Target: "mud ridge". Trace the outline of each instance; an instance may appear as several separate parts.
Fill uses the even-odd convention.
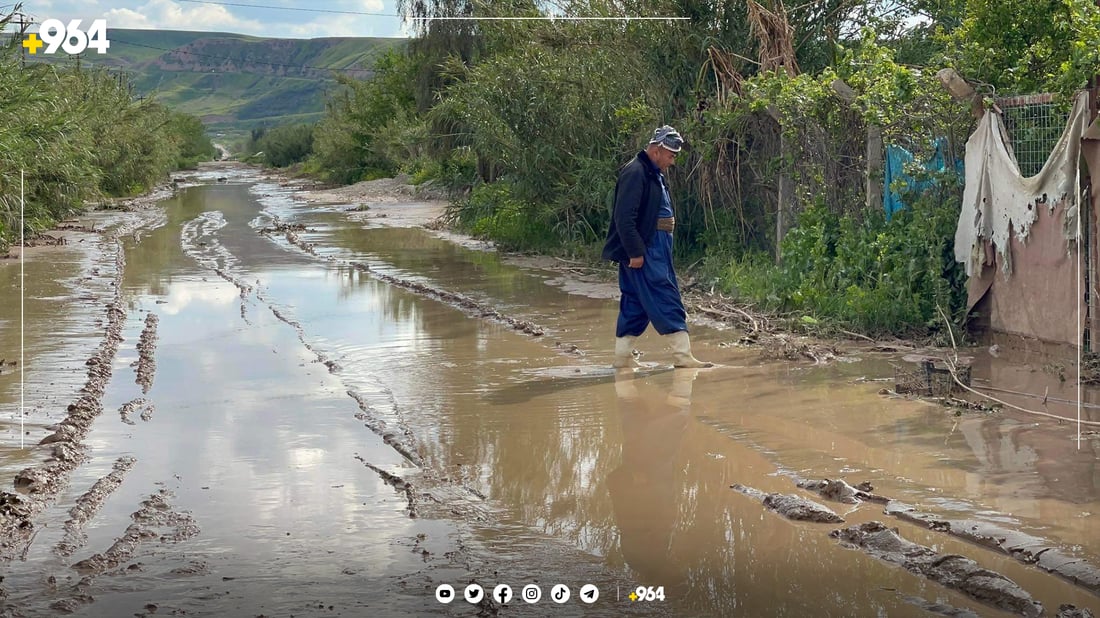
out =
[[[1006,554],[1023,564],[1033,565],[1094,593],[1100,595],[1100,569],[1085,560],[1071,556],[1045,539],[978,520],[944,519],[931,514],[919,512],[912,506],[896,501],[890,501],[883,512],[905,521],[966,540],[979,546]]]
[[[391,486],[396,490],[405,494],[407,501],[407,511],[410,518],[416,518],[419,516],[415,491],[411,482],[405,480],[398,476],[386,471],[362,458],[360,455],[356,454],[355,458],[380,476],[385,483]]]
[[[791,520],[821,523],[841,523],[845,520],[827,507],[818,503],[796,495],[788,494],[766,493],[756,489],[739,484],[735,484],[730,487],[737,491],[762,502],[765,507]]]
[[[125,456],[119,458],[113,466],[113,471],[99,480],[85,493],[76,499],[76,504],[69,510],[70,518],[64,525],[64,537],[55,547],[55,553],[63,557],[68,557],[87,542],[87,537],[83,531],[85,524],[94,517],[108,497],[120,486],[126,474],[134,465],[137,460],[132,457]]]
[[[141,503],[141,508],[130,516],[135,522],[130,524],[120,538],[107,550],[73,564],[72,568],[84,575],[98,575],[115,568],[129,561],[141,543],[159,539],[163,543],[177,543],[195,536],[199,530],[194,520],[189,514],[173,511],[168,501],[172,494],[167,489],[160,489]]]
[[[281,222],[276,218],[274,228],[264,228],[260,232],[270,236],[275,230],[282,232],[288,243],[315,257],[322,257],[330,261],[345,264],[369,274],[373,277],[388,284],[413,292],[462,310],[470,315],[503,323],[517,330],[536,337],[545,335],[545,329],[529,321],[505,315],[489,306],[458,293],[440,289],[424,284],[372,271],[368,265],[357,261],[342,260],[329,256],[320,256],[314,245],[302,240],[297,232],[298,228]]]
[[[1044,612],[1042,604],[1032,598],[1030,594],[1004,575],[983,568],[971,559],[956,554],[941,554],[930,548],[903,539],[896,528],[890,529],[880,522],[872,521],[860,525],[832,531],[829,536],[837,539],[845,546],[861,549],[873,557],[901,566],[907,570],[958,591],[975,600],[997,608],[1031,618],[1042,616]]]
[[[824,498],[846,504],[859,504],[865,501],[886,504],[890,502],[890,498],[872,493],[874,488],[869,481],[865,481],[854,487],[841,479],[796,479],[796,486],[817,493]]]
[[[147,400],[143,398],[136,398],[125,403],[119,408],[119,412],[122,422],[123,422],[129,425],[133,425],[137,424],[130,418],[131,414],[139,408],[147,404]],[[145,415],[143,411],[142,415],[143,419]]]
[[[115,272],[111,285],[115,292],[107,306],[107,322],[104,338],[97,350],[85,363],[89,367],[86,381],[77,400],[67,407],[67,417],[54,427],[55,431],[41,441],[40,445],[52,445],[49,457],[39,465],[27,468],[16,474],[13,485],[25,495],[13,497],[7,492],[0,492],[0,503],[16,506],[12,508],[0,509],[0,561],[13,559],[17,545],[29,543],[33,528],[32,518],[46,507],[48,503],[65,486],[68,476],[83,460],[83,448],[81,442],[96,417],[103,412],[102,399],[112,373],[112,365],[120,344],[126,317],[121,296],[121,285],[125,264],[125,255],[120,237],[133,231],[119,230],[110,240],[115,246]]]
[[[356,414],[356,418],[361,421],[373,432],[382,437],[384,442],[419,468],[423,463],[421,457],[416,452],[411,443],[412,437],[411,431],[404,427],[400,433],[390,430],[386,422],[375,414],[373,409],[362,394],[353,389],[348,389],[346,393],[356,401],[361,411]]]
[[[152,384],[156,368],[156,364],[154,356],[157,338],[157,326],[160,318],[154,313],[148,312],[145,321],[145,326],[140,336],[137,346],[139,358],[136,362],[136,383],[142,387],[143,394],[147,394]]]

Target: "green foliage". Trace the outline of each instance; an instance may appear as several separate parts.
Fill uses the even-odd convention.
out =
[[[454,216],[459,227],[477,237],[491,239],[504,250],[546,250],[552,248],[555,244],[551,229],[547,222],[546,213],[540,212],[529,203],[516,198],[511,184],[501,182],[474,188],[469,197],[456,205]]]
[[[198,118],[179,112],[171,112],[171,119],[172,133],[177,136],[179,140],[178,144],[179,150],[176,166],[179,169],[195,169],[199,162],[212,160],[216,154],[216,150],[202,123]]]
[[[818,203],[803,212],[797,226],[783,239],[783,263],[776,267],[766,255],[754,254],[727,264],[711,262],[710,269],[718,265],[717,276],[721,286],[745,300],[774,311],[788,311],[838,323],[846,327],[873,334],[925,334],[934,330],[939,320],[938,306],[950,315],[958,315],[965,302],[965,273],[954,260],[953,238],[959,204],[948,177],[943,179],[944,187],[926,192],[888,221],[878,212],[868,213],[861,221],[850,215],[837,215]]]
[[[313,152],[314,132],[314,125],[308,125],[300,124],[276,127],[269,130],[262,127],[253,130],[245,151],[249,156],[258,155],[266,165],[276,167],[285,167],[305,161]]]
[[[1091,0],[967,0],[966,16],[957,30],[945,34],[948,60],[956,65],[965,77],[990,84],[1002,91],[1022,93],[1055,92],[1068,96],[1074,91],[1085,87],[1100,67],[1100,8]]]
[[[81,210],[87,201],[107,196],[133,195],[148,190],[178,166],[203,158],[211,149],[196,119],[172,112],[153,100],[132,101],[126,83],[102,70],[75,70],[44,64],[29,64],[22,69],[15,55],[5,52],[0,57],[0,107],[10,121],[0,123],[0,248],[18,236],[21,186],[25,201],[26,231],[29,235],[47,228],[57,220]],[[0,18],[0,37],[6,21]]]
[[[343,89],[331,97],[327,104],[328,114],[313,131],[313,154],[308,167],[327,180],[342,183],[352,183],[364,179],[392,175],[415,154],[421,140],[426,138],[422,130],[418,131],[412,111],[415,104],[412,88],[413,65],[408,56],[391,50],[378,59],[375,77],[369,81],[359,81],[343,77],[339,80]]]

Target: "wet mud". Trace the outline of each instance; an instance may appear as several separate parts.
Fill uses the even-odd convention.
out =
[[[136,348],[140,357],[134,364],[136,371],[136,383],[142,387],[142,393],[147,395],[152,385],[156,369],[155,352],[157,336],[156,330],[159,317],[151,312],[146,315],[145,325]]]
[[[67,406],[65,419],[55,426],[53,433],[42,440],[41,444],[50,448],[49,455],[44,462],[16,473],[13,486],[23,495],[19,509],[4,513],[0,519],[0,561],[11,560],[26,544],[34,527],[32,520],[65,485],[69,474],[80,464],[84,456],[81,442],[95,420],[103,411],[102,399],[112,374],[112,365],[122,339],[121,334],[126,317],[120,291],[120,285],[125,265],[125,258],[120,241],[116,236],[113,240],[115,254],[114,296],[106,306],[106,324],[104,337],[98,349],[85,363],[88,367],[86,380],[79,398]]]
[[[830,536],[849,546],[860,549],[877,558],[900,566],[911,572],[919,574],[950,588],[958,590],[973,599],[997,608],[1031,618],[1042,616],[1044,612],[1043,606],[1014,582],[1000,574],[981,567],[974,560],[958,555],[941,553],[931,548],[908,541],[901,537],[897,528],[890,529],[880,522],[874,521],[830,532]]]
[[[97,481],[88,491],[77,498],[76,503],[69,511],[70,518],[64,524],[64,537],[55,547],[55,551],[59,556],[68,557],[87,542],[87,537],[84,533],[84,528],[88,522],[92,520],[98,512],[107,498],[121,485],[126,474],[134,465],[136,461],[133,457],[121,457],[115,463],[111,473]]]
[[[842,479],[819,479],[815,480],[797,480],[796,485],[800,488],[815,492],[826,499],[847,504],[859,504],[865,501],[883,504],[887,504],[891,499],[873,493],[873,487],[870,482],[865,481],[854,487]]]
[[[149,403],[145,398],[140,397],[131,400],[122,405],[119,409],[119,414],[123,423],[130,425],[134,425],[137,423],[130,417],[140,409],[140,418],[144,421],[150,421],[154,410],[153,404]]]
[[[818,523],[841,523],[845,520],[827,507],[811,500],[792,494],[766,493],[756,489],[738,484],[733,484],[731,488],[750,497],[760,500],[764,507],[777,513],[788,519]]]
[[[946,557],[941,574],[914,548],[920,571],[899,569],[840,546],[828,531],[763,514],[762,508],[859,526],[878,514],[885,495],[956,520],[975,519],[1035,531],[1050,521],[1051,548],[1081,543],[1080,559],[1093,562],[1095,492],[1088,489],[1089,462],[1060,457],[1062,444],[1004,417],[950,418],[936,407],[877,396],[878,366],[849,357],[841,364],[793,339],[778,363],[737,339],[774,326],[735,318],[696,329],[697,352],[726,365],[713,371],[661,370],[657,364],[625,375],[608,369],[615,302],[562,290],[562,272],[512,264],[478,244],[476,251],[442,242],[437,234],[400,229],[429,209],[397,199],[337,204],[290,204],[296,191],[257,181],[256,171],[230,167],[198,174],[209,186],[182,188],[154,224],[119,234],[129,259],[122,284],[103,267],[133,317],[119,321],[126,342],[108,366],[155,359],[156,380],[109,376],[99,407],[119,411],[96,419],[93,429],[58,423],[32,457],[6,453],[8,470],[35,469],[36,458],[81,459],[64,488],[43,503],[24,486],[0,496],[0,514],[28,522],[0,589],[0,615],[420,615],[454,615],[433,598],[436,584],[541,584],[541,606],[486,600],[462,613],[486,615],[541,612],[572,616],[881,615],[1004,616],[1029,612],[1025,597],[979,598],[1004,577],[1050,609],[1068,601],[1085,609],[1097,595],[997,549],[989,551],[920,522],[898,521],[904,539],[943,556],[966,554],[973,564]],[[594,606],[546,604],[550,584],[598,582],[602,601]],[[624,598],[637,585],[664,586],[669,601],[642,605]],[[90,239],[114,251],[110,229],[100,221],[88,227],[109,230]],[[31,418],[49,417],[52,400],[42,397]],[[1048,461],[1058,461],[1057,482],[1047,483]],[[924,574],[958,579],[971,593]],[[737,482],[758,504],[728,489]],[[31,359],[32,375],[51,375]],[[650,334],[638,348],[659,346]],[[28,485],[50,482],[31,473]]]
[[[140,544],[145,542],[178,543],[186,540],[198,534],[199,529],[194,519],[188,514],[175,511],[168,500],[172,497],[171,491],[162,489],[142,501],[140,509],[131,515],[133,522],[114,543],[104,551],[73,564],[72,568],[83,575],[99,575],[116,568],[129,561]]]
[[[912,506],[892,500],[885,508],[885,514],[969,541],[977,545],[1004,553],[1023,563],[1032,565],[1061,577],[1100,596],[1100,570],[1088,561],[1057,547],[1049,540],[988,522],[972,519],[950,519],[918,511]]]
[[[483,319],[493,320],[507,325],[518,331],[537,337],[543,336],[547,330],[530,321],[506,315],[494,308],[458,293],[434,287],[420,282],[404,279],[383,273],[373,272],[368,264],[358,261],[345,261],[345,263],[386,283],[421,295],[427,298],[445,303],[462,310],[469,315]],[[297,228],[277,221],[275,226],[261,230],[261,233],[281,232],[289,244],[313,256],[320,257],[315,246],[302,240],[297,232],[304,231],[305,227]],[[569,351],[575,353],[581,351],[574,345]],[[326,256],[331,261],[336,262],[341,261],[332,256]]]

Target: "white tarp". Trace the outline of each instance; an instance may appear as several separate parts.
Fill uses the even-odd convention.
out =
[[[1078,196],[1080,192],[1080,158],[1081,138],[1087,126],[1089,113],[1087,92],[1080,92],[1076,99],[1061,137],[1039,173],[1029,178],[1022,177],[1011,149],[1006,143],[1004,127],[999,113],[987,110],[966,145],[965,164],[966,178],[961,212],[956,232],[955,247],[956,261],[965,262],[967,275],[980,274],[984,258],[983,242],[991,241],[999,256],[1006,277],[1012,270],[1012,258],[1009,249],[1009,236],[1013,231],[1020,241],[1024,242],[1041,206],[1047,207],[1051,211],[1065,199],[1066,217],[1064,224],[1067,239],[1075,239]]]

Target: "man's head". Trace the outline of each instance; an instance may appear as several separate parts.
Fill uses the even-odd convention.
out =
[[[650,159],[663,171],[673,164],[677,154],[682,149],[684,141],[680,134],[671,126],[666,125],[656,129],[647,147],[646,152]]]

